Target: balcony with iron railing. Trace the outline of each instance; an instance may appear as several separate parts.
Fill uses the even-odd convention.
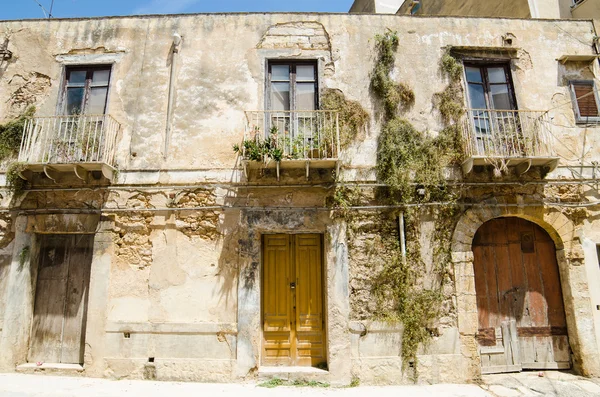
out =
[[[62,172],[74,172],[78,178],[87,181],[89,172],[100,171],[105,178],[111,181],[115,168],[115,155],[117,142],[121,127],[117,121],[109,115],[72,115],[45,117],[34,117],[25,123],[18,161],[24,164],[25,170],[21,173],[24,178],[29,179],[32,172],[43,172],[51,179],[55,181]]]
[[[278,180],[282,169],[305,169],[307,179],[311,168],[320,169],[335,169],[339,173],[339,156],[340,146],[338,113],[334,111],[317,110],[311,111],[245,111],[246,125],[244,139],[241,145],[237,148],[242,160],[242,166],[247,177],[249,168],[272,168],[276,170]]]
[[[462,125],[462,131],[465,154],[465,159],[462,165],[464,174],[470,173],[474,166],[501,164],[506,167],[515,167],[518,174],[522,174],[530,170],[534,166],[547,167],[548,171],[552,171],[557,167],[559,159],[553,154],[552,145],[551,123],[547,111],[512,110],[468,109]]]

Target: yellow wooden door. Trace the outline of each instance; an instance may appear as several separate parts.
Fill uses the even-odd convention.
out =
[[[326,362],[323,308],[323,281],[321,236],[317,234],[304,234],[300,235],[264,235],[263,260],[263,361],[263,365],[310,366]]]

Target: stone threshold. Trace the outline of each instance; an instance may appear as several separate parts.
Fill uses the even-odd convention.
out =
[[[65,372],[82,372],[84,369],[82,365],[76,364],[49,363],[45,363],[38,365],[35,363],[26,363],[17,366],[16,368],[17,372],[28,372],[34,370],[49,370]]]
[[[286,380],[313,380],[322,381],[326,380],[329,375],[328,371],[313,367],[289,366],[276,366],[274,367],[259,367],[258,372],[258,376],[259,380],[267,380],[275,378]]]

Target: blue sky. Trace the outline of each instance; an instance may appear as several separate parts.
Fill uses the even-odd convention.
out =
[[[144,14],[179,13],[212,12],[292,11],[333,12],[347,12],[354,0],[302,0],[298,1],[284,0],[133,0],[54,0],[53,15],[57,17],[75,17]],[[43,18],[44,14],[41,8],[37,5],[35,0],[0,0],[0,20],[39,18]],[[49,11],[52,0],[38,0]]]

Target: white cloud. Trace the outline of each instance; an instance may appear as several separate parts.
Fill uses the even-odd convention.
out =
[[[153,0],[146,4],[135,9],[134,8],[133,14],[172,14],[184,12],[188,7],[194,4],[199,2],[201,0]]]

